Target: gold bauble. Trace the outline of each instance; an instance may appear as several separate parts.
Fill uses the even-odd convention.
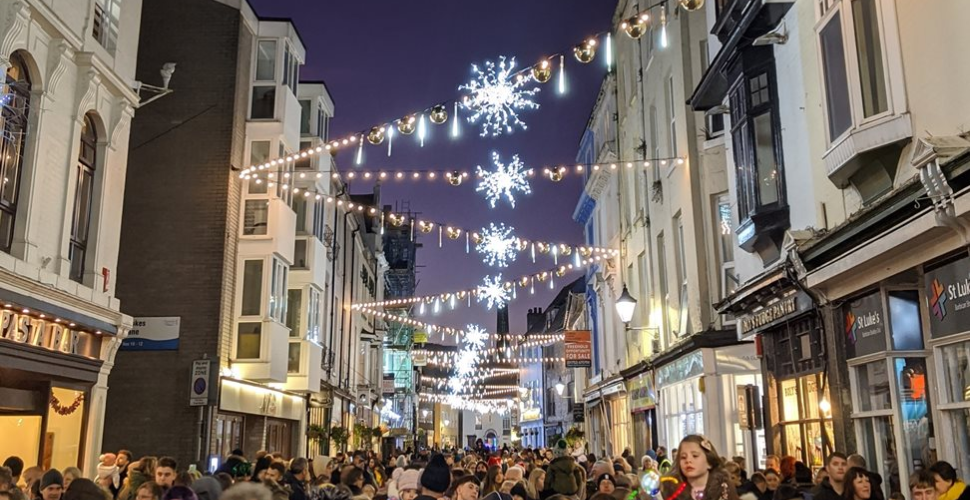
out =
[[[449,239],[454,240],[458,239],[462,233],[461,229],[452,227],[447,227],[445,232]]]
[[[519,283],[520,287],[526,287],[529,283],[529,277],[525,276],[524,275],[521,279],[520,277]]]
[[[552,78],[552,63],[548,59],[544,59],[531,68],[534,79],[540,83],[546,83]]]
[[[529,244],[529,241],[523,239],[519,239],[518,242],[518,249],[519,251],[523,251],[527,249]]]
[[[477,233],[471,233],[470,237],[472,241],[476,244],[480,244],[482,240],[482,236]]]
[[[550,179],[554,182],[560,182],[563,178],[563,174],[561,170],[552,170],[549,175]]]
[[[621,26],[629,37],[633,39],[639,39],[646,33],[646,21],[640,16],[634,16],[622,23]]]
[[[551,249],[550,245],[547,243],[543,243],[541,242],[536,244],[536,247],[539,252],[543,254],[549,253]]]
[[[682,8],[688,11],[695,11],[703,7],[704,3],[704,0],[679,0],[679,3]]]
[[[596,51],[596,39],[590,39],[574,48],[574,55],[578,61],[584,64],[590,63],[594,59]]]
[[[384,127],[382,126],[374,126],[369,132],[367,136],[368,141],[373,145],[380,145],[384,140],[385,136]]]
[[[580,255],[585,258],[591,257],[592,253],[592,249],[588,247],[581,247],[579,251],[580,251]]]
[[[426,221],[419,221],[418,228],[420,232],[426,234],[431,232],[434,227],[434,223]]]
[[[572,252],[572,247],[568,245],[562,244],[564,245],[560,245],[560,251],[559,253],[564,256],[569,256]]]
[[[446,174],[449,184],[453,186],[458,186],[463,182],[463,177],[460,172],[454,171]]]
[[[566,273],[566,268],[565,266],[561,266],[561,267],[557,269],[556,274],[559,277],[563,277]]]
[[[398,227],[403,225],[405,221],[405,217],[402,215],[390,214],[386,217],[392,225]]]
[[[433,107],[430,112],[429,117],[432,123],[440,125],[446,122],[448,118],[448,114],[447,110],[445,106],[440,104]]]
[[[400,133],[404,135],[409,135],[413,133],[416,129],[416,117],[413,115],[408,115],[398,121],[397,127]]]

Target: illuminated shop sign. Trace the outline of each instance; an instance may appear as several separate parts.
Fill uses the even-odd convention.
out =
[[[78,329],[76,324],[25,309],[19,311],[10,308],[0,311],[0,339],[13,342],[29,345],[67,354],[88,356],[88,346],[94,338],[90,333]]]

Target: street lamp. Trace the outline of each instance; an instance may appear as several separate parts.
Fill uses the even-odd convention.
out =
[[[622,292],[619,298],[616,300],[615,305],[617,313],[623,323],[629,323],[632,319],[637,302],[635,298],[630,294],[626,285],[624,284]]]
[[[558,382],[554,386],[556,391],[559,396],[562,396],[563,392],[564,392],[565,386],[562,382],[561,376]]]
[[[444,421],[443,419],[443,424],[446,428],[447,427],[450,425],[450,420],[446,419]]]

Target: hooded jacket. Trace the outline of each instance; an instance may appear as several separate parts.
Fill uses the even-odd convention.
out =
[[[133,500],[136,496],[138,488],[143,484],[151,480],[140,468],[132,468],[129,472],[126,483],[118,495],[117,500]]]
[[[554,459],[549,463],[541,497],[547,497],[553,494],[560,494],[572,496],[579,495],[584,491],[584,487],[586,483],[586,477],[584,469],[578,465],[573,457],[566,455]]]

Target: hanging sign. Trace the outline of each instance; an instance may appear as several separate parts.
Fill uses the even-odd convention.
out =
[[[565,332],[564,347],[565,345],[565,368],[586,368],[591,367],[591,343],[589,330],[573,330]]]

